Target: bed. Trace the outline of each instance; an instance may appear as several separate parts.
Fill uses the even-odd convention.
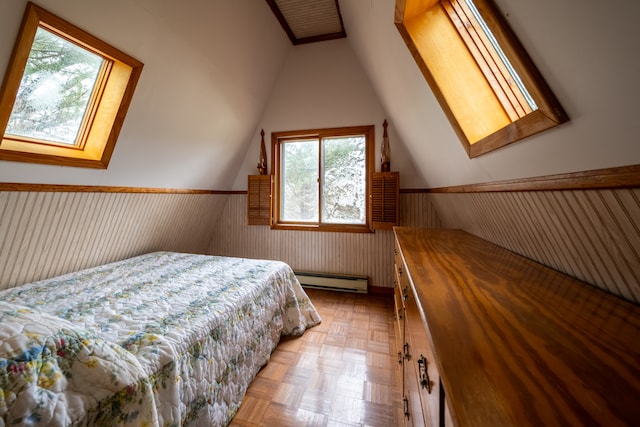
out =
[[[277,261],[257,260],[166,252],[156,252],[14,288],[0,291],[0,427],[15,425],[115,425],[130,426],[227,425],[234,416],[249,385],[261,367],[266,364],[282,335],[298,335],[320,322],[320,317],[287,264]]]

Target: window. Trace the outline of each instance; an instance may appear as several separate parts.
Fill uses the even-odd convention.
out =
[[[331,231],[370,232],[370,200],[371,176],[373,169],[374,126],[354,127],[272,133],[272,156],[274,160],[275,196],[273,200],[274,228]]]
[[[3,136],[0,145],[0,160],[6,160],[97,168],[107,167],[142,68],[143,64],[83,31],[29,2],[6,75],[0,96],[0,130]]]
[[[542,77],[498,10],[491,0],[396,0],[396,25],[470,157],[478,156],[558,125],[569,119]]]

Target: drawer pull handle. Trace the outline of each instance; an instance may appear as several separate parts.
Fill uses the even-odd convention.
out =
[[[405,342],[404,347],[403,345],[404,351],[404,357],[406,360],[410,360],[411,357],[409,353],[409,344]]]
[[[406,396],[403,398],[404,408],[404,415],[408,421],[409,417],[410,419],[409,406],[409,402],[407,397]]]
[[[422,353],[418,361],[420,377],[420,383],[423,388],[427,388],[429,394],[431,394],[432,389],[431,382],[429,376],[427,367],[428,363],[426,358]]]
[[[399,276],[402,276],[403,275],[403,271],[402,266],[398,266],[398,272]]]

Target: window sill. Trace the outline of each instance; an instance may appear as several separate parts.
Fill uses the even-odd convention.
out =
[[[279,223],[271,225],[271,229],[276,230],[285,230],[306,231],[329,232],[359,233],[373,233],[376,232],[367,225],[358,225],[330,224],[332,225],[304,224]]]

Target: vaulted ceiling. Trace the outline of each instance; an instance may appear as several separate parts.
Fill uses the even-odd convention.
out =
[[[640,163],[639,126],[636,104],[640,91],[636,82],[640,64],[635,43],[640,37],[640,27],[633,21],[640,13],[640,2],[623,2],[614,8],[580,0],[523,2],[495,1],[571,118],[567,124],[470,161],[395,27],[395,0],[334,0],[316,1],[286,0],[114,0],[107,2],[79,0],[38,0],[38,4],[142,61],[145,66],[108,170],[90,170],[0,161],[0,181],[232,190],[246,189],[246,174],[254,173],[261,128],[269,135],[272,131],[376,123],[376,138],[382,137],[381,122],[388,119],[392,152],[392,167],[402,171],[402,187],[433,187],[511,179]],[[4,76],[27,0],[0,1],[0,75]],[[327,20],[329,31],[303,32],[325,21],[312,15],[325,7],[340,19]],[[332,40],[304,44],[326,32]],[[290,32],[276,14],[279,9]]]

